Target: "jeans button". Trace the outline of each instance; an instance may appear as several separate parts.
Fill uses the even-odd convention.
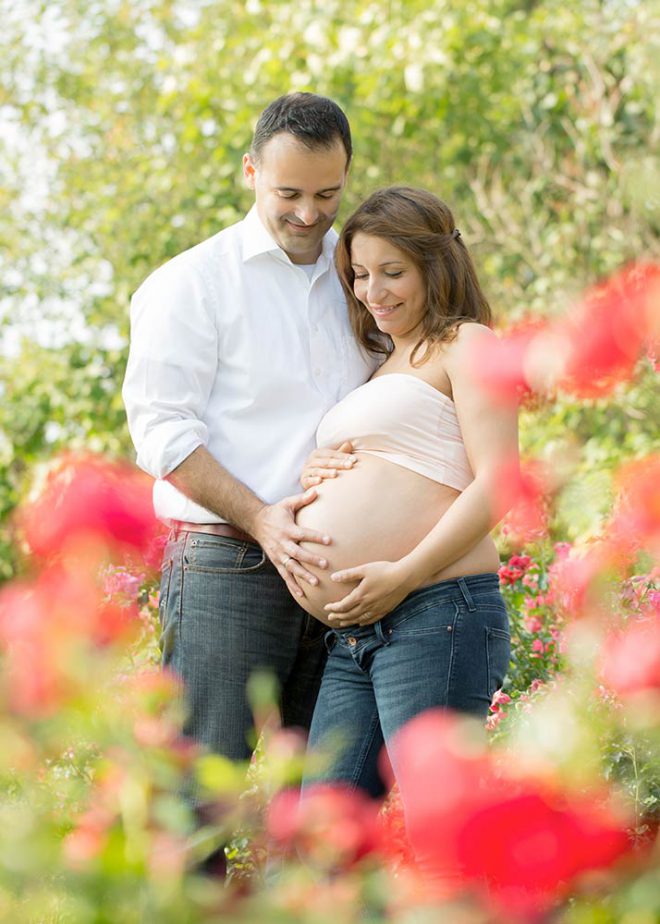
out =
[[[347,639],[347,644],[348,642],[349,646],[354,647],[357,643],[356,637],[350,636]]]

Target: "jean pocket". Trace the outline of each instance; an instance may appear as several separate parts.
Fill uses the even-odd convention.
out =
[[[401,612],[390,621],[385,617],[384,627],[387,633],[392,635],[399,639],[429,635],[439,632],[445,632],[449,629],[453,630],[458,613],[458,606],[454,601],[438,602],[431,599],[418,604],[408,612]]]
[[[494,627],[486,627],[486,643],[488,678],[488,694],[491,699],[495,692],[502,687],[509,666],[510,656],[510,636],[508,632],[502,629]]]
[[[164,560],[161,567],[161,572],[159,588],[159,595],[158,604],[159,618],[162,624],[168,601],[173,567],[173,560],[170,558]]]
[[[266,566],[267,558],[262,549],[255,544],[230,538],[210,535],[197,535],[191,534],[186,544],[183,555],[184,567],[187,571],[205,573],[221,573],[246,574],[258,572]]]

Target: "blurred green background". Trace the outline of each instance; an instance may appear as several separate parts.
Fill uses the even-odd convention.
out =
[[[18,566],[10,544],[11,511],[28,489],[36,467],[62,448],[82,447],[132,457],[119,393],[127,352],[129,295],[154,267],[243,215],[252,198],[242,184],[240,164],[258,114],[271,99],[290,90],[310,90],[335,98],[350,115],[356,154],[340,219],[374,188],[394,182],[425,186],[448,200],[474,254],[501,327],[527,317],[565,312],[585,287],[634,258],[658,257],[658,187],[653,158],[658,135],[655,113],[659,76],[659,5],[625,0],[470,0],[321,0],[246,0],[130,0],[0,0],[0,444],[0,581],[9,578]],[[555,537],[578,540],[596,532],[610,500],[610,474],[621,460],[646,454],[658,440],[653,361],[645,359],[635,380],[605,400],[578,403],[563,398],[523,414],[522,446],[556,466],[570,467],[571,481],[559,499],[553,527]]]

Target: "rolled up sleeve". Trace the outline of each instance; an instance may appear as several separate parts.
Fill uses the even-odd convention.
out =
[[[159,269],[137,290],[131,302],[131,344],[122,394],[126,409],[130,433],[137,452],[137,464],[155,478],[164,478],[200,446],[208,443],[208,428],[204,420],[204,413],[216,378],[218,361],[217,328],[210,304],[208,285],[202,273],[186,261],[185,254]]]

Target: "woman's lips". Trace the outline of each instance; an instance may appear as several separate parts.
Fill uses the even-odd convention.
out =
[[[371,311],[373,315],[380,318],[384,318],[392,314],[396,310],[400,307],[400,304],[390,306],[370,306],[369,310]]]

